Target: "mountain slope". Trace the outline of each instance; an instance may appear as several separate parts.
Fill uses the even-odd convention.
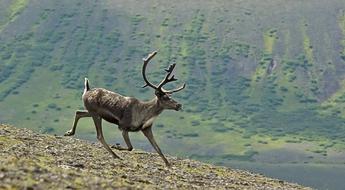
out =
[[[68,138],[59,136],[41,135],[26,129],[18,129],[10,126],[0,125],[0,145],[1,149],[0,182],[0,188],[5,189],[19,188],[50,189],[85,189],[127,188],[140,189],[151,189],[174,188],[184,189],[197,188],[220,189],[310,189],[308,188],[278,180],[267,178],[261,175],[249,173],[249,172],[218,167],[191,160],[185,160],[172,157],[167,157],[174,165],[170,168],[165,167],[157,154],[149,153],[140,151],[126,152],[121,152],[121,156],[123,160],[112,159],[110,155],[98,144],[93,144],[73,138]]]

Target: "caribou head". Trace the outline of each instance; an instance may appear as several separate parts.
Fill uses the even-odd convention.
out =
[[[173,109],[177,111],[181,110],[182,109],[182,105],[173,99],[171,97],[172,94],[176,92],[180,91],[186,87],[185,83],[181,86],[178,88],[171,90],[166,90],[162,87],[166,84],[177,80],[174,75],[172,75],[174,69],[176,65],[177,64],[172,64],[166,69],[165,70],[167,73],[163,80],[157,85],[155,85],[148,81],[147,77],[146,76],[146,71],[147,65],[152,58],[157,54],[157,51],[154,51],[145,58],[143,59],[144,63],[143,65],[142,72],[143,78],[146,83],[143,87],[143,88],[147,87],[151,87],[155,90],[155,94],[157,98],[159,105],[164,109]]]

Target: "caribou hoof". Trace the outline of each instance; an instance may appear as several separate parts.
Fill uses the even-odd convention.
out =
[[[63,135],[66,136],[73,136],[74,134],[75,133],[70,130],[68,131]]]

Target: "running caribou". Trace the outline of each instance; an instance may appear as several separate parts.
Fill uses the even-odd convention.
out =
[[[146,70],[148,62],[157,54],[156,50],[143,59],[142,75],[146,84],[142,87],[152,87],[155,91],[155,97],[149,101],[141,101],[133,97],[123,96],[117,93],[101,88],[96,88],[90,89],[88,79],[85,78],[84,91],[82,98],[84,104],[85,110],[77,110],[75,113],[75,117],[73,125],[71,129],[65,133],[65,136],[71,136],[75,134],[78,120],[84,117],[92,117],[96,128],[97,138],[114,158],[121,158],[113,152],[104,139],[102,129],[102,119],[119,126],[117,127],[122,131],[122,135],[127,146],[126,148],[119,145],[114,146],[115,149],[120,150],[126,150],[131,151],[133,148],[129,137],[128,132],[133,132],[142,131],[144,135],[148,138],[153,147],[158,153],[168,167],[170,164],[161,151],[154,138],[152,131],[152,124],[156,117],[166,109],[172,109],[177,111],[181,110],[182,105],[171,98],[171,94],[180,91],[185,88],[185,83],[180,87],[173,90],[166,90],[162,87],[166,84],[177,80],[172,73],[176,64],[172,64],[165,70],[167,73],[164,79],[157,85],[155,85],[148,81],[146,74]]]

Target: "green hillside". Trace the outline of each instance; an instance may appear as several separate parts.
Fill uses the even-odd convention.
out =
[[[162,149],[173,155],[186,156],[225,165],[232,160],[267,162],[308,163],[343,163],[345,155],[345,7],[343,0],[320,1],[279,0],[231,1],[224,0],[214,1],[152,1],[68,0],[54,1],[32,0],[0,0],[0,122],[13,124],[20,127],[28,127],[44,133],[62,134],[71,127],[75,110],[82,108],[81,97],[84,77],[88,77],[92,87],[103,87],[125,95],[137,97],[144,100],[153,97],[153,90],[140,88],[144,84],[141,74],[142,58],[155,49],[159,52],[148,68],[150,79],[158,83],[164,75],[163,69],[171,63],[177,63],[176,72],[179,84],[185,81],[188,87],[173,97],[184,105],[184,112],[167,111],[157,120],[154,131]],[[90,120],[86,119],[80,122],[77,134],[83,138],[95,140],[95,130]],[[107,123],[106,138],[109,143],[122,142],[121,136],[117,129]],[[303,155],[289,159],[281,158],[277,154],[272,161],[266,157],[274,150],[282,151],[289,155]],[[139,147],[150,147],[141,134],[132,134]]]

